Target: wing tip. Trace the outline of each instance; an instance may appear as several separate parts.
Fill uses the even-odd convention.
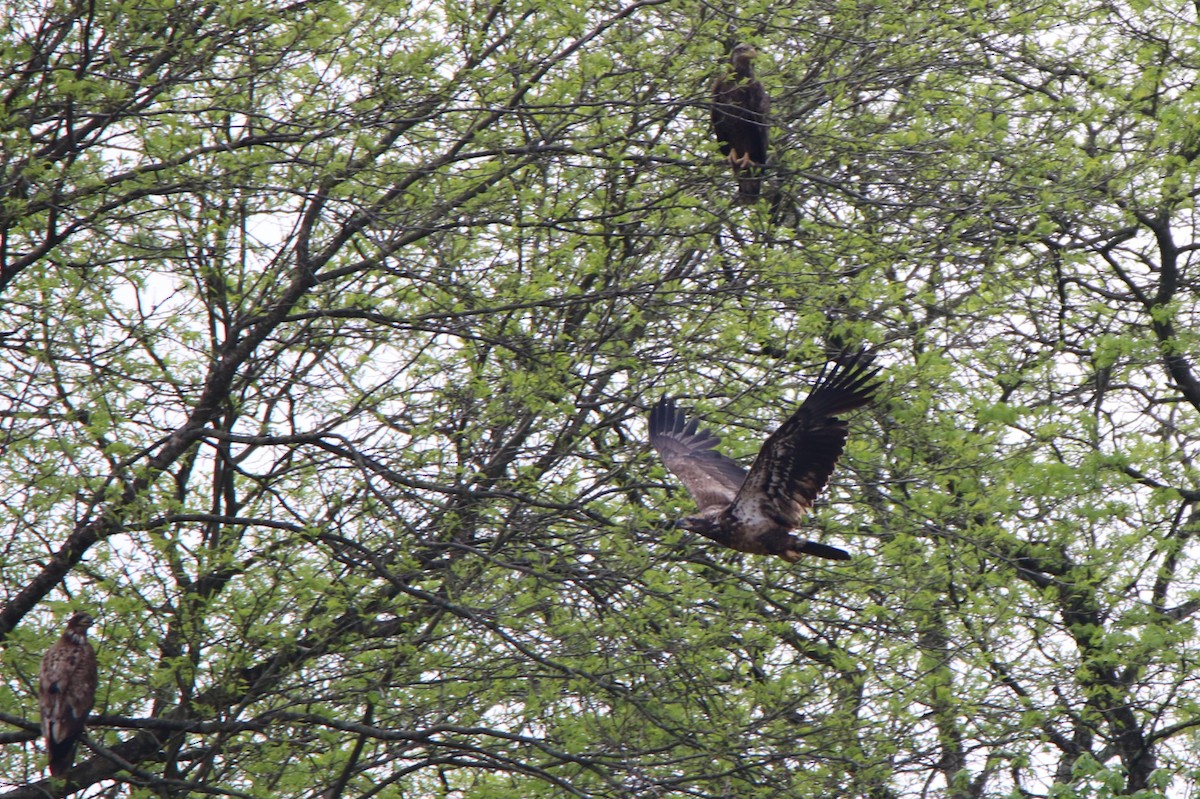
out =
[[[666,420],[672,418],[675,413],[675,401],[664,394],[651,408],[648,415],[648,430],[651,438],[666,432]]]
[[[883,366],[875,366],[874,362],[877,352],[863,345],[856,349],[844,348],[832,353],[819,375],[810,395],[825,395],[830,402],[838,407],[829,410],[830,414],[847,411],[867,404],[874,400],[874,394],[882,387],[882,381],[878,379]]]
[[[696,418],[688,419],[687,415],[677,407],[674,399],[664,395],[652,406],[648,416],[648,432],[652,443],[657,438],[666,436],[687,444],[696,450],[710,450],[720,445],[720,438],[708,430],[700,429],[700,420]]]

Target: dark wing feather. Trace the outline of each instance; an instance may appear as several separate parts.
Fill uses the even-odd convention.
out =
[[[718,141],[720,152],[727,157],[732,149],[732,141],[736,134],[740,109],[733,101],[733,96],[737,89],[737,83],[723,76],[715,81],[712,92],[713,98],[710,115],[712,129]]]
[[[740,155],[748,154],[753,163],[760,166],[766,164],[768,148],[768,118],[770,101],[761,82],[754,79],[742,82],[721,76],[714,84],[711,120],[714,133],[720,144],[720,151],[727,156],[733,151]]]
[[[97,685],[97,669],[94,651],[88,642],[74,643],[64,638],[51,647],[43,657],[39,674],[39,701],[42,731],[46,740],[50,773],[55,776],[62,776],[70,767],[74,758],[75,750],[94,702]]]
[[[698,420],[688,422],[684,414],[676,409],[674,401],[663,397],[652,409],[649,415],[649,432],[650,442],[658,452],[667,468],[680,479],[702,512],[712,508],[723,508],[733,501],[746,476],[746,472],[737,462],[714,450],[721,440],[707,430],[698,430]]]
[[[861,351],[823,370],[816,385],[796,412],[766,440],[734,502],[731,512],[735,517],[754,521],[769,519],[788,528],[797,526],[827,482],[844,448],[848,425],[835,415],[868,404],[878,386],[874,380],[880,369],[871,367],[873,355]]]

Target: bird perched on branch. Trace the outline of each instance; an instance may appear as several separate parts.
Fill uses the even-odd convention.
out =
[[[76,748],[93,705],[98,682],[96,657],[93,648],[87,640],[87,631],[94,621],[87,612],[77,612],[68,619],[63,636],[43,655],[39,675],[39,702],[42,732],[46,741],[50,773],[54,777],[62,776],[72,765]]]
[[[755,554],[777,555],[789,563],[798,561],[804,554],[843,561],[851,557],[843,550],[792,535],[826,483],[844,449],[848,425],[836,415],[868,404],[879,385],[876,379],[880,370],[872,367],[873,355],[861,350],[845,359],[826,366],[808,397],[784,424],[766,439],[748,473],[735,461],[715,450],[721,440],[707,430],[699,430],[697,420],[689,422],[670,399],[662,398],[649,414],[649,438],[668,469],[680,479],[699,507],[699,514],[678,520],[677,526],[703,535],[729,548]]]
[[[770,100],[761,83],[755,78],[751,61],[758,55],[756,49],[749,44],[741,43],[734,47],[730,57],[733,72],[724,74],[715,81],[712,91],[711,124],[722,153],[729,161],[738,184],[738,200],[746,204],[756,202],[761,195],[763,172],[767,159]]]

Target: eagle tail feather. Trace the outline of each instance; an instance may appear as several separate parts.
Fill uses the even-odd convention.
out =
[[[817,542],[801,539],[793,536],[789,550],[789,554],[793,552],[797,553],[794,560],[798,560],[801,553],[833,560],[850,560],[851,556],[847,551]],[[792,562],[796,562],[790,558],[784,558]]]
[[[737,197],[739,201],[744,204],[753,204],[761,198],[762,181],[761,177],[741,175],[738,179],[738,193]]]
[[[72,767],[79,738],[77,734],[60,741],[47,740],[48,758],[49,769],[51,776],[58,777],[62,776]]]

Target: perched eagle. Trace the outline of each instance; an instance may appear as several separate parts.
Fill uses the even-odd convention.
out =
[[[701,513],[678,520],[678,526],[705,536],[725,546],[748,553],[776,555],[792,563],[805,554],[838,560],[850,559],[846,551],[791,535],[812,506],[844,449],[848,425],[834,415],[869,404],[878,385],[875,379],[880,369],[870,367],[874,356],[861,350],[842,361],[825,367],[812,391],[790,418],[766,440],[748,473],[732,459],[716,451],[720,439],[686,419],[671,400],[663,397],[649,414],[649,437],[667,468],[679,478],[698,505]]]
[[[753,203],[760,198],[762,183],[762,172],[767,160],[769,99],[761,83],[754,76],[751,60],[758,54],[751,45],[740,43],[734,48],[731,55],[732,73],[723,75],[715,81],[712,92],[711,123],[722,153],[729,160],[738,183],[738,199],[744,203]]]
[[[42,733],[46,740],[50,773],[54,776],[62,776],[71,767],[78,742],[82,735],[87,717],[93,706],[98,681],[96,658],[92,647],[87,640],[87,630],[93,623],[92,617],[84,612],[77,612],[69,618],[63,636],[43,655],[39,676],[39,700]]]

